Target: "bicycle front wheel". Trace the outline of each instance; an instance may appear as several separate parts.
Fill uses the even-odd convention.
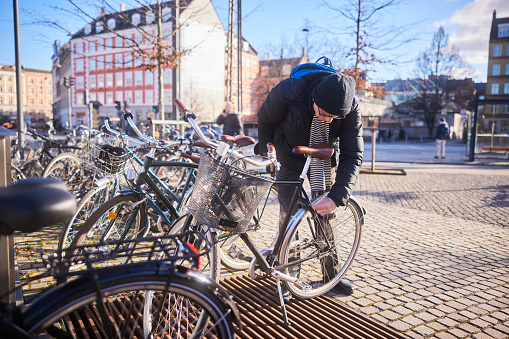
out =
[[[313,218],[309,210],[301,208],[292,219],[282,245],[279,258],[279,263],[286,267],[280,271],[298,279],[297,283],[284,282],[287,288],[293,295],[304,299],[319,296],[331,290],[340,280],[352,263],[360,244],[362,226],[364,222],[361,208],[355,201],[350,200],[346,207],[336,209],[334,213],[325,217]]]
[[[211,290],[203,287],[197,278],[182,274],[166,275],[153,273],[157,271],[155,267],[152,271],[146,270],[138,274],[126,274],[122,271],[115,272],[118,277],[109,276],[105,279],[98,278],[99,291],[92,281],[77,280],[54,291],[29,307],[25,312],[25,328],[32,334],[48,333],[55,337],[64,337],[66,333],[73,337],[77,337],[124,338],[200,338],[204,336],[208,338],[234,338],[234,333],[231,315],[222,299]],[[146,316],[159,321],[151,321],[153,327],[144,327],[145,319],[143,315],[145,305],[149,311],[145,312]],[[205,329],[195,329],[200,317],[209,319]],[[148,289],[153,293],[152,303],[148,305],[144,302]]]
[[[146,204],[140,200],[138,194],[132,192],[131,194],[121,195],[115,197],[105,202],[96,209],[75,235],[70,247],[90,244],[94,244],[116,240],[127,240],[145,236],[148,231],[148,223],[146,209]],[[67,255],[71,256],[76,253],[70,253]],[[135,243],[129,243],[130,247]]]
[[[46,167],[42,175],[44,177],[50,177],[55,178],[62,181],[66,183],[70,191],[75,191],[79,189],[84,179],[85,173],[84,169],[82,167],[82,162],[80,158],[73,153],[61,153],[51,160],[49,164]]]

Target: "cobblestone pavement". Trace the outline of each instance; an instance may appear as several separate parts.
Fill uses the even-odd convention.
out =
[[[337,299],[362,313],[414,338],[509,338],[509,258],[509,250],[506,245],[509,241],[508,217],[509,213],[509,171],[486,168],[468,169],[459,165],[456,170],[431,171],[426,167],[406,170],[407,176],[361,174],[355,194],[367,210],[362,242],[355,261],[345,278],[355,286],[354,294],[350,296],[336,295]],[[37,270],[39,257],[33,254],[37,247],[54,248],[58,237],[58,228],[50,228],[33,236],[15,237],[21,276],[27,276]],[[29,294],[34,289],[50,284],[49,280],[25,288],[24,294]],[[270,216],[276,222],[275,213]]]

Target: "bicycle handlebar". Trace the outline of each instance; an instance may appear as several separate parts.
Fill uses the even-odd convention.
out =
[[[196,117],[195,113],[187,109],[181,100],[176,97],[173,102],[177,108],[181,113],[184,120],[189,123],[195,132],[205,144],[214,149],[217,149],[218,144],[212,141],[205,136],[194,120]],[[268,151],[267,156],[268,160],[262,161],[260,162],[246,157],[235,150],[230,148],[227,151],[229,155],[237,159],[241,159],[252,165],[259,167],[264,167],[271,164],[276,165],[274,166],[279,167],[276,157],[276,152],[274,147],[271,143],[267,144]]]

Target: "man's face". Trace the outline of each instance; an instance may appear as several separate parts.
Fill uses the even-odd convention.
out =
[[[319,120],[324,122],[331,123],[333,119],[339,119],[338,117],[331,115],[323,110],[324,109],[319,108],[316,103],[313,103],[314,110],[315,114]]]

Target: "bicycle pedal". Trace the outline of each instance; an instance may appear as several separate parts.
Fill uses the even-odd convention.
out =
[[[293,284],[298,288],[305,293],[311,292],[312,291],[312,287],[308,283],[301,281],[297,281]]]

